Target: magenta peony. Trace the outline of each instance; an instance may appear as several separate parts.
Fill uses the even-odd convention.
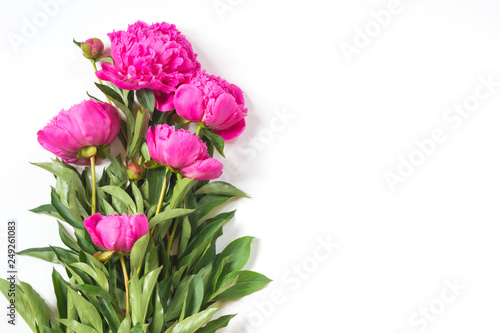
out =
[[[150,25],[139,21],[128,27],[127,31],[119,31],[108,34],[111,41],[111,54],[114,64],[102,63],[102,69],[96,73],[97,77],[103,80],[110,81],[120,88],[130,90],[137,90],[143,88],[149,88],[155,91],[158,109],[164,111],[172,110],[171,96],[175,91],[176,87],[188,80],[194,73],[200,69],[200,64],[196,59],[197,55],[193,51],[192,46],[176,27],[167,23],[158,23]]]
[[[43,148],[53,153],[67,163],[82,164],[89,164],[89,159],[83,158],[79,153],[84,147],[109,145],[115,140],[119,132],[121,124],[118,112],[112,105],[92,100],[87,100],[75,105],[68,110],[63,110],[49,122],[50,123],[37,133],[38,141]]]
[[[226,80],[220,78],[213,75],[207,75],[204,70],[194,76],[189,82],[180,86],[177,90],[174,96],[174,104],[177,114],[185,119],[196,122],[201,122],[215,133],[219,135],[225,140],[229,140],[241,134],[245,127],[245,122],[244,118],[247,114],[247,108],[245,108],[243,94],[240,88],[233,84],[229,84]]]
[[[200,180],[207,180],[217,178],[221,176],[223,166],[221,162],[209,156],[206,144],[189,131],[183,129],[175,130],[175,126],[163,125],[157,125],[154,129],[150,127],[147,134],[147,144],[151,158],[160,164],[168,166],[180,172],[183,176]]]
[[[121,216],[117,214],[113,215],[103,216],[99,213],[95,213],[84,220],[84,224],[94,244],[106,250],[124,253],[129,253],[132,249],[134,243],[148,232],[149,224],[145,214],[135,215],[130,215],[122,214]]]

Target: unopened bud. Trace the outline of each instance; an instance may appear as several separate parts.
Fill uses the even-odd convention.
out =
[[[104,46],[101,40],[97,38],[91,38],[81,43],[81,49],[85,58],[90,59],[97,60],[103,53]]]
[[[144,170],[142,166],[138,164],[133,162],[134,163],[130,163],[127,168],[127,175],[129,179],[133,180],[137,180],[142,179],[144,174]]]

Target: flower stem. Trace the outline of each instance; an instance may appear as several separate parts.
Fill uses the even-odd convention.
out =
[[[123,255],[120,252],[119,256],[122,267],[124,278],[125,289],[126,295],[126,312],[125,316],[127,316],[129,312],[129,287],[128,285],[129,281],[125,263]]]
[[[199,125],[201,124],[197,124],[197,127],[195,135],[198,136],[199,136],[200,132],[202,128],[203,127]]]
[[[167,166],[165,174],[161,191],[160,198],[158,202],[157,209],[155,215],[155,216],[159,214],[160,212],[166,190],[167,178],[168,170],[169,170]]]
[[[92,59],[90,59],[91,62],[95,73],[96,72],[98,71],[98,70],[96,66],[96,61]],[[109,104],[112,104],[108,96],[105,93],[105,96]],[[100,78],[97,78],[99,82],[102,85],[103,84]]]
[[[167,250],[167,254],[170,255],[170,251],[172,246],[173,241],[175,237],[176,230],[179,222],[179,218],[180,217],[176,218],[173,226],[171,234],[168,237]],[[181,174],[177,173],[177,181],[179,181],[183,178]]]
[[[170,253],[173,241],[175,237],[175,235],[179,220],[179,218],[175,218],[177,219],[175,220],[171,235],[169,236],[167,246],[167,254],[170,255]]]
[[[96,182],[95,163],[95,155],[91,157],[90,156],[91,168],[92,188],[92,202],[91,207],[92,215],[96,213]]]

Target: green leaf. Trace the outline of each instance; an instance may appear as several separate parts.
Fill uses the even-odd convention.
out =
[[[204,128],[203,133],[210,141],[215,149],[224,157],[225,157],[224,154],[223,149],[224,151],[224,140],[218,135],[207,129],[205,129]]]
[[[96,86],[105,94],[109,97],[123,104],[125,103],[124,101],[118,92],[117,92],[112,88],[108,86],[103,84],[95,83]]]
[[[67,288],[64,280],[60,274],[54,268],[53,270],[52,277],[54,292],[56,296],[58,312],[59,314],[59,318],[67,318]]]
[[[73,178],[75,186],[74,186],[78,193],[83,197],[85,197],[85,192],[79,176],[75,171],[76,170],[71,168],[63,162],[56,160],[55,159],[52,163],[48,162],[38,163],[30,163],[48,171],[55,175],[56,177],[61,178],[68,184]]]
[[[196,191],[194,195],[208,194],[212,194],[228,196],[235,197],[248,197],[244,192],[238,189],[232,185],[228,183],[220,181],[211,182],[203,186]]]
[[[163,267],[158,267],[158,268],[148,273],[148,274],[141,278],[142,291],[141,296],[141,306],[143,310],[142,317],[141,319],[143,323],[145,321],[146,313],[154,288],[157,284],[159,275]]]
[[[188,276],[180,282],[177,288],[174,296],[172,300],[166,309],[165,318],[165,322],[171,321],[180,316],[186,301],[189,291],[189,287],[191,283],[195,276]]]
[[[71,249],[77,252],[81,251],[80,250],[80,248],[78,245],[76,241],[62,225],[62,224],[58,222],[59,228],[59,234],[61,239],[63,243]]]
[[[84,326],[85,325],[92,326],[98,333],[103,333],[102,326],[102,321],[99,313],[93,305],[85,299],[72,289],[68,289],[68,294],[71,298],[77,310],[79,316]],[[77,330],[78,333],[82,332],[84,331]],[[63,322],[66,326],[70,327],[70,326]]]
[[[60,262],[57,257],[53,250],[49,247],[45,247],[41,248],[31,248],[20,251],[15,254],[20,255],[25,255],[37,258],[42,259],[49,262],[59,264]],[[57,248],[65,252],[68,250],[66,250],[61,248]]]
[[[105,62],[109,63],[114,64],[114,62],[111,56],[106,56],[108,57],[103,57],[98,60],[98,62]]]
[[[35,208],[30,210],[31,212],[36,213],[45,213],[43,214],[50,213],[57,213],[54,207],[50,204],[43,204],[45,205],[41,205]]]
[[[112,333],[117,333],[118,330],[120,325],[120,323],[124,317],[120,312],[115,309],[111,303],[111,302],[106,299],[102,298],[99,298],[99,300],[100,308],[107,323]]]
[[[65,325],[70,329],[75,332],[80,333],[98,333],[103,331],[97,331],[93,328],[87,325],[81,323],[73,319],[60,319],[60,322]]]
[[[139,270],[143,262],[148,246],[149,240],[150,238],[149,233],[145,233],[147,234],[143,236],[138,240],[134,244],[130,254],[130,264],[131,270],[132,270],[138,273]]]
[[[216,292],[213,293],[209,299],[209,301],[211,301],[215,299],[218,295],[223,293],[235,285],[236,285],[239,276],[237,275],[230,275],[232,276],[227,276],[227,279],[223,280],[223,281],[216,291]]]
[[[79,229],[83,229],[83,228],[82,224],[77,223],[73,218],[71,213],[67,207],[62,203],[59,197],[55,191],[53,187],[52,189],[51,194],[51,203],[58,213],[63,219],[64,221],[68,223],[75,228]]]
[[[223,261],[221,260],[226,257],[231,256],[231,257],[224,267],[221,276],[222,278],[226,275],[232,272],[237,271],[244,267],[249,258],[250,254],[250,249],[251,243],[254,237],[249,236],[245,236],[237,239],[230,243],[220,254],[217,261],[216,265]]]
[[[145,108],[151,111],[152,113],[155,109],[155,98],[153,92],[153,90],[146,88],[142,88],[136,92],[137,98],[140,104]]]
[[[132,138],[128,147],[127,153],[129,157],[131,157],[138,153],[142,144],[140,140],[144,138],[144,133],[147,127],[145,123],[149,118],[149,112],[147,109],[142,112],[141,110],[137,111],[134,130],[133,129],[133,134]]]
[[[188,216],[182,219],[182,228],[181,235],[178,248],[178,255],[181,256],[185,250],[188,244],[191,234],[191,227]]]
[[[217,295],[213,300],[221,300],[226,301],[235,300],[248,295],[252,293],[261,289],[271,281],[265,276],[259,273],[251,271],[241,271],[228,274],[224,279],[225,281],[229,281],[235,277],[238,278],[237,282],[232,287]]]
[[[121,323],[120,325],[117,333],[130,333],[131,331],[130,327],[131,325],[131,320],[130,316],[127,316]]]
[[[157,286],[156,291],[154,295],[155,295],[153,302],[154,309],[153,316],[151,323],[151,333],[161,333],[163,332],[164,324],[164,311],[163,307],[161,303],[161,299],[159,293],[159,289]]]
[[[170,209],[170,207],[163,211],[165,212],[160,213],[152,218],[149,222],[149,224],[150,228],[158,224],[167,220],[172,219],[189,214],[195,211],[193,210],[195,209],[190,209],[178,208]]]
[[[7,300],[13,299],[11,294],[9,297],[9,293],[14,292],[15,294],[15,302],[16,310],[21,316],[33,332],[37,332],[37,325],[36,320],[34,315],[31,311],[27,302],[26,297],[19,285],[14,285],[12,289],[9,281],[0,278],[0,290],[3,294]]]
[[[73,38],[73,43],[79,48],[81,48],[81,42],[78,42],[74,39]]]
[[[131,277],[129,281],[129,292],[130,310],[132,322],[134,326],[139,323],[142,323],[143,313],[145,313],[147,309],[144,309],[142,305],[141,298],[142,292],[138,276],[136,272],[132,271],[131,273]]]
[[[101,208],[104,212],[105,214],[103,215],[111,215],[118,214],[114,208],[106,201],[101,198],[99,198],[99,203],[101,204]]]
[[[131,182],[131,186],[137,209],[137,214],[144,214],[144,200],[141,193],[139,189],[135,183]]]
[[[108,301],[112,301],[112,299],[111,295],[102,288],[98,286],[93,285],[81,284],[76,284],[72,286],[85,294],[97,296]]]
[[[148,325],[137,324],[133,329],[131,333],[145,333]]]
[[[21,281],[19,286],[22,290],[26,297],[26,302],[29,306],[29,310],[34,317],[40,330],[43,330],[43,326],[49,325],[50,319],[49,313],[44,301],[36,291],[28,284]]]
[[[211,212],[217,207],[223,204],[233,197],[230,196],[220,195],[207,194],[209,195],[204,196],[198,203],[196,212],[198,219],[201,219],[207,215]]]
[[[190,286],[188,296],[188,301],[186,305],[186,315],[188,316],[196,314],[200,310],[204,296],[204,287],[202,278],[200,274],[197,274],[194,278]]]
[[[224,315],[226,316],[222,316],[215,320],[209,322],[203,327],[197,330],[196,333],[214,333],[219,329],[227,326],[229,322],[235,315]]]
[[[148,194],[147,196],[150,206],[157,204],[159,200],[163,183],[165,176],[167,179],[167,185],[166,192],[169,192],[170,181],[169,181],[172,174],[173,173],[165,168],[161,167],[162,168],[150,169],[147,170],[147,178],[146,178]]]
[[[99,286],[107,292],[109,291],[109,287],[108,280],[105,274],[99,269],[94,267],[94,268],[85,263],[81,262],[77,262],[70,265],[72,267],[77,268],[83,271],[95,280],[99,285]]]
[[[122,189],[120,187],[114,186],[108,185],[110,186],[104,186],[99,189],[107,193],[116,198],[125,204],[131,209],[134,214],[137,214],[137,209],[135,204],[132,198]]]
[[[118,155],[118,159],[116,158],[104,149],[98,146],[98,150],[99,154],[103,154],[111,163],[112,168],[111,169],[112,173],[118,178],[120,184],[121,183],[125,183],[127,179],[126,169],[119,157]]]
[[[206,242],[211,240],[212,238],[220,228],[222,228],[223,224],[228,221],[225,219],[221,219],[213,222],[204,227],[203,229],[191,242],[184,253],[190,254],[193,250],[201,246]]]
[[[214,307],[213,308],[209,308],[205,310],[191,316],[176,324],[172,332],[173,333],[190,333],[197,332],[198,329],[208,322],[219,309],[220,308]]]
[[[171,208],[179,208],[182,203],[188,191],[190,191],[193,186],[198,182],[194,180],[189,178],[183,178],[179,181],[178,181],[173,190],[173,193],[170,205]]]
[[[144,265],[144,269],[143,274],[146,274],[150,272],[159,267],[158,253],[157,250],[156,246],[153,241],[149,242],[146,254]]]

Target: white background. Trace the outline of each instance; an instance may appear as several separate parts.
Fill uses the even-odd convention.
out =
[[[71,42],[97,36],[110,45],[106,33],[125,29],[137,20],[175,23],[191,42],[204,69],[242,87],[249,111],[247,130],[226,149],[226,178],[253,198],[232,202],[227,209],[238,208],[236,218],[227,225],[221,246],[242,235],[256,235],[248,268],[264,273],[275,281],[260,292],[226,306],[223,313],[239,313],[224,332],[340,332],[344,333],[499,332],[500,303],[500,209],[500,121],[500,2],[493,0],[338,1],[300,0],[116,1],[3,1],[0,12],[1,110],[1,265],[7,262],[5,236],[8,218],[19,220],[18,248],[59,245],[56,220],[27,211],[49,200],[52,175],[28,163],[46,161],[53,156],[37,145],[36,134],[58,111],[86,99],[86,91],[97,95],[91,65]],[[54,308],[51,280],[52,265],[34,258],[18,257],[19,279],[30,283]],[[0,301],[0,332],[29,332],[20,318],[15,328],[6,324],[6,301]],[[460,116],[452,111],[465,103],[472,112]],[[386,178],[389,172],[395,183],[392,189]],[[439,142],[429,143],[437,130]],[[488,79],[494,83],[487,86],[480,82]]]

